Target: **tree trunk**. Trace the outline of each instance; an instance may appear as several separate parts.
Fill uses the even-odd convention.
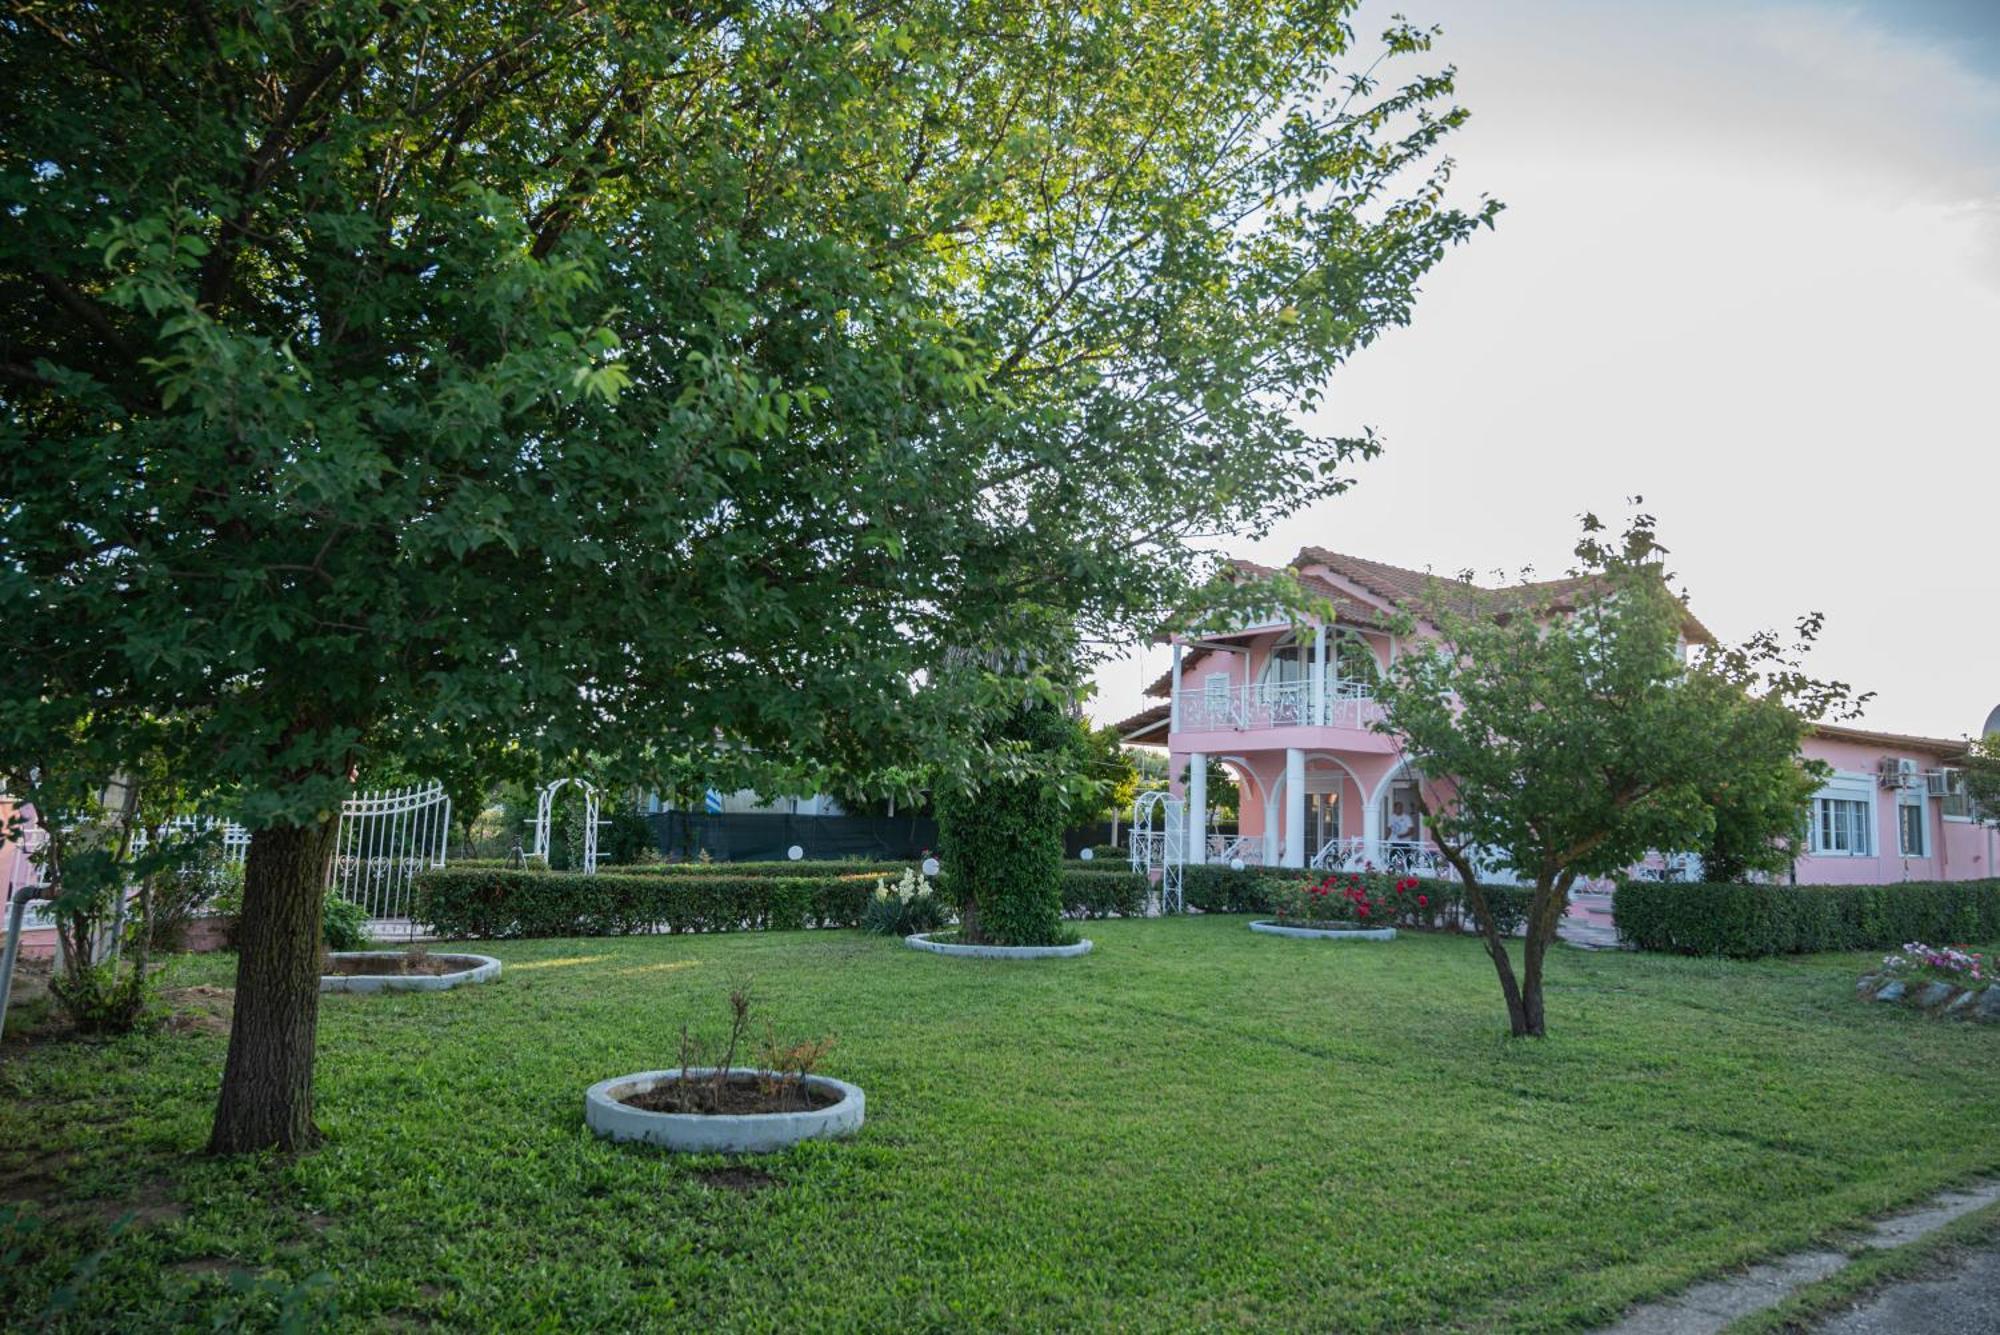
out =
[[[1550,884],[1538,884],[1530,912],[1522,978],[1523,1021],[1527,1028],[1516,1028],[1516,1036],[1545,1037],[1544,964],[1547,950],[1557,937],[1560,921],[1567,909],[1567,895],[1575,878],[1565,874],[1557,877]]]
[[[239,958],[230,1042],[209,1150],[221,1154],[263,1150],[298,1151],[317,1143],[312,1094],[322,933],[322,904],[337,820],[307,826],[266,828],[253,832],[246,860],[242,914],[236,930]]]
[[[1499,934],[1482,887],[1470,862],[1461,851],[1439,841],[1438,846],[1460,875],[1467,903],[1472,907],[1475,922],[1497,974],[1509,1016],[1512,1036],[1539,1036],[1540,1000],[1536,992],[1532,1013],[1520,982],[1516,977],[1505,940]]]

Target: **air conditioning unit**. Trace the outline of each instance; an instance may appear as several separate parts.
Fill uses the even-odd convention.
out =
[[[1935,798],[1944,798],[1954,796],[1962,791],[1962,777],[1959,770],[1951,768],[1943,768],[1925,772],[1924,777],[1927,796]]]
[[[1915,786],[1918,782],[1914,762],[1885,755],[1879,760],[1877,772],[1881,788],[1899,790]]]

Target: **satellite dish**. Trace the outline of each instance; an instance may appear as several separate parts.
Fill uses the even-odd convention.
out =
[[[1996,706],[1989,714],[1980,735],[1985,736],[2000,732],[2000,704]]]

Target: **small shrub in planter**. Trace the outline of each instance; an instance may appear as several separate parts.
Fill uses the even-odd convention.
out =
[[[893,887],[883,878],[878,878],[874,892],[862,914],[861,929],[871,934],[900,937],[936,931],[946,926],[950,919],[949,908],[943,897],[935,893],[928,879],[915,869],[907,867]]]

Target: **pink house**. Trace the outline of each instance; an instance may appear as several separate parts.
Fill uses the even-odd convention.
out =
[[[1416,777],[1401,761],[1395,739],[1371,728],[1383,716],[1373,692],[1383,668],[1427,634],[1420,619],[1412,637],[1391,629],[1417,606],[1433,575],[1307,546],[1291,562],[1302,584],[1334,605],[1334,623],[1295,628],[1287,619],[1200,637],[1174,637],[1172,668],[1146,692],[1162,701],[1117,725],[1126,743],[1167,748],[1171,773],[1190,810],[1206,810],[1209,766],[1225,770],[1239,788],[1239,818],[1234,835],[1190,822],[1186,860],[1318,868],[1402,867],[1432,875],[1445,871],[1424,833],[1415,798]],[[1815,803],[1811,853],[1797,863],[1800,882],[1967,878],[1994,874],[1990,832],[1972,822],[1947,763],[1964,743],[1827,727],[1811,740],[1806,752],[1829,762],[1837,772]],[[1489,606],[1529,600],[1559,609],[1586,581],[1560,580],[1476,592]],[[1698,872],[1686,859],[1657,860],[1653,875],[1684,876]],[[1709,632],[1690,614],[1683,629],[1687,643],[1712,642]],[[1245,573],[1270,573],[1266,568],[1238,561]]]

